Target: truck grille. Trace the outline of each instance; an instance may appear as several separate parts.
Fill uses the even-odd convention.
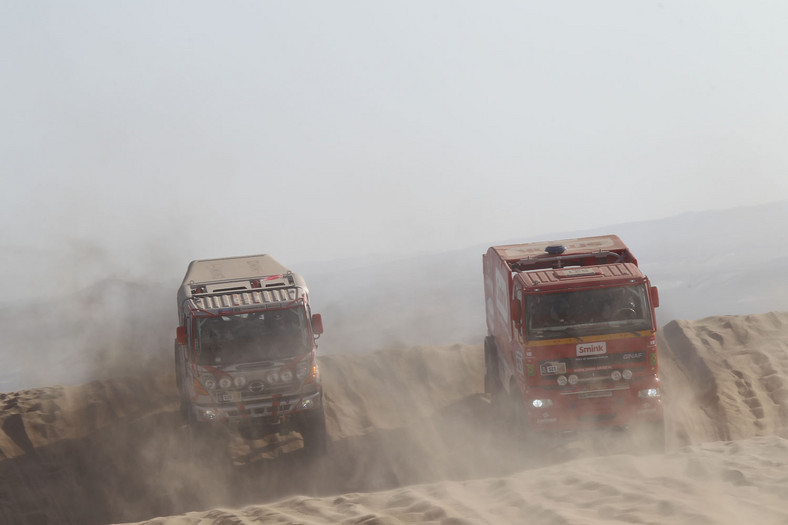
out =
[[[612,393],[613,391],[628,390],[630,389],[629,382],[610,382],[606,384],[601,384],[597,383],[584,385],[579,383],[576,387],[569,390],[563,390],[559,393],[562,395],[575,395],[584,394],[584,397],[588,398],[593,397],[608,397],[610,396],[599,392],[605,392]]]
[[[272,385],[266,384],[261,381],[256,381],[251,383],[248,387],[241,392],[241,396],[242,400],[250,400],[268,397],[275,394],[294,394],[298,393],[300,385],[298,382],[294,382],[283,384]]]
[[[233,405],[250,401],[267,399],[275,395],[297,395],[300,390],[300,382],[293,382],[285,384],[269,385],[261,381],[254,381],[241,391],[218,391],[214,394],[217,402],[221,405]]]

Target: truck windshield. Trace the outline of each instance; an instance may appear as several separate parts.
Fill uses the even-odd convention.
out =
[[[197,363],[207,365],[229,365],[287,358],[304,354],[310,350],[310,344],[304,308],[288,309],[201,318],[197,318]]]
[[[526,339],[531,340],[539,340],[583,336],[608,333],[626,332],[652,329],[652,319],[646,286],[642,284],[627,286],[567,292],[539,294],[526,296]]]

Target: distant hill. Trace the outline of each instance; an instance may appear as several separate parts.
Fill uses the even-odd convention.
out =
[[[535,236],[524,226],[522,239],[490,239],[489,243],[440,253],[390,255],[378,258],[361,255],[346,260],[308,263],[292,266],[309,284],[314,312],[322,312],[326,331],[319,341],[322,354],[352,353],[425,344],[480,343],[485,334],[481,257],[489,245],[548,240],[612,233],[617,234],[628,244],[660,292],[659,325],[675,320],[693,320],[715,315],[762,313],[777,310],[788,310],[788,244],[784,233],[788,220],[788,201],[773,204],[716,211],[695,212],[665,219]],[[75,294],[46,301],[0,305],[0,350],[4,365],[0,373],[0,392],[45,385],[83,383],[90,379],[134,371],[135,366],[155,359],[163,367],[171,366],[172,342],[177,321],[175,294],[183,273],[168,277],[156,275],[157,282],[134,282],[115,279],[99,281]]]
[[[562,239],[611,233],[619,235],[633,251],[640,265],[660,291],[661,305],[657,312],[660,326],[674,319],[692,320],[714,315],[761,313],[777,310],[788,310],[788,236],[784,233],[788,224],[788,202],[724,210],[688,213],[665,219],[543,235],[532,235],[524,226],[522,239],[490,239],[489,244],[472,246],[449,252],[387,258],[383,260],[340,261],[318,265],[302,265],[295,269],[307,277],[313,297],[313,308],[324,313],[326,332],[322,348],[325,352],[341,352],[391,346],[408,346],[416,344],[479,343],[486,334],[481,266],[482,255],[490,245]]]

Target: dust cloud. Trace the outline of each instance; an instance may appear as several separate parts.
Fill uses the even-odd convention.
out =
[[[320,358],[330,442],[328,456],[314,461],[302,455],[298,433],[249,442],[234,438],[227,449],[217,442],[195,455],[177,408],[177,398],[170,371],[152,367],[133,377],[108,379],[77,386],[32,389],[0,395],[3,411],[0,438],[0,494],[4,500],[0,520],[10,523],[97,523],[146,521],[159,524],[281,521],[321,523],[366,519],[460,523],[511,523],[513,511],[526,512],[538,523],[572,522],[580,508],[592,513],[589,523],[617,515],[637,519],[669,518],[675,522],[735,523],[743,511],[720,517],[714,507],[699,508],[677,493],[677,487],[706,501],[729,497],[734,488],[749,487],[746,497],[763,505],[743,516],[774,521],[788,517],[775,503],[788,457],[787,381],[788,375],[788,312],[758,315],[724,316],[668,324],[659,337],[665,398],[668,454],[650,455],[624,434],[600,432],[539,444],[535,451],[507,435],[483,391],[483,352],[479,345],[423,346]],[[571,488],[574,498],[556,506],[555,496]],[[634,493],[640,494],[641,506],[631,507]]]
[[[7,357],[0,375],[0,496],[0,523],[110,523],[147,521],[156,524],[263,522],[359,522],[510,523],[515,522],[558,523],[626,521],[696,523],[780,522],[788,519],[781,498],[788,461],[788,313],[771,309],[785,293],[785,280],[768,280],[762,268],[777,265],[787,254],[781,245],[752,259],[760,243],[732,227],[729,250],[708,240],[700,251],[693,243],[708,227],[686,217],[676,244],[632,247],[661,293],[662,315],[689,315],[664,324],[658,335],[665,408],[668,453],[654,456],[639,447],[637,434],[590,433],[529,447],[510,436],[483,390],[483,296],[481,288],[481,246],[446,254],[291,266],[308,279],[315,312],[323,313],[326,332],[318,342],[330,442],[328,455],[317,462],[303,456],[299,434],[277,435],[251,442],[234,439],[195,450],[179,413],[172,364],[172,346],[176,322],[175,293],[187,261],[156,273],[169,276],[166,282],[151,282],[125,274],[106,260],[93,269],[103,278],[52,298],[0,305],[0,336]],[[624,235],[625,240],[654,238],[655,225],[639,225]],[[707,261],[709,252],[724,253],[723,260]]]

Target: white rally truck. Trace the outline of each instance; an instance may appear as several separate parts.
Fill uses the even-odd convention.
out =
[[[269,255],[246,256],[191,261],[177,296],[179,321],[175,344],[175,370],[182,411],[193,435],[213,435],[217,429],[234,431],[245,439],[258,439],[273,433],[300,432],[306,453],[311,456],[324,453],[327,440],[322,388],[316,355],[317,339],[323,331],[321,315],[311,313],[308,288],[303,278],[285,267]]]

